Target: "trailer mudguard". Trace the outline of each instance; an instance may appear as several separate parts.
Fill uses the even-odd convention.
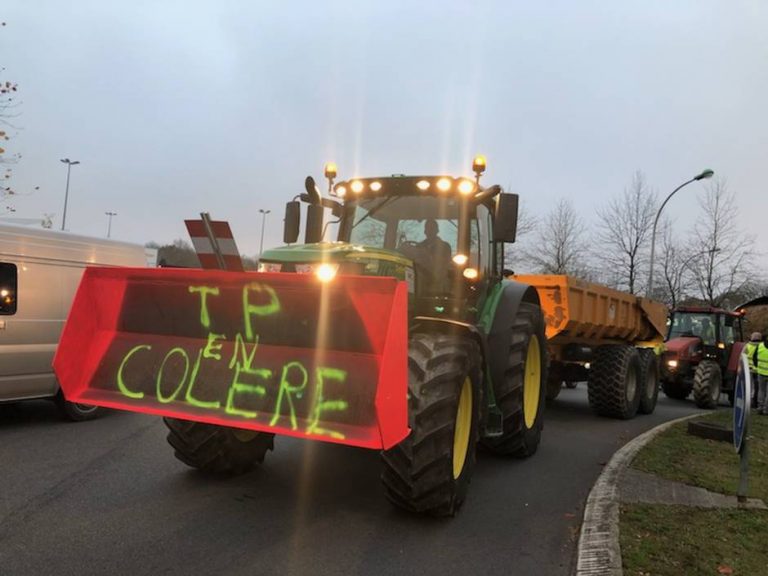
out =
[[[64,329],[53,365],[66,398],[74,402],[384,450],[401,441],[408,434],[407,417],[407,285],[392,278],[340,276],[324,284],[312,274],[248,273],[191,269],[144,269],[88,268],[85,272]]]

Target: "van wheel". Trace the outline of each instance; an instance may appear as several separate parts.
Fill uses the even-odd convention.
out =
[[[69,420],[77,422],[91,420],[96,418],[101,415],[102,411],[99,407],[90,405],[76,403],[68,401],[64,398],[63,393],[59,390],[54,400],[62,413]]]

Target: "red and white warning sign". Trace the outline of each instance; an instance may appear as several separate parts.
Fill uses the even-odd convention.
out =
[[[244,271],[241,258],[228,222],[224,221],[212,221],[208,219],[201,220],[184,220],[201,265],[205,269],[221,269],[233,271]]]

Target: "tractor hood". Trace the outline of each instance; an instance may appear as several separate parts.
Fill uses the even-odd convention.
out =
[[[681,359],[685,359],[691,357],[701,345],[701,339],[697,337],[678,337],[670,340],[665,343],[665,355],[674,356]]]
[[[357,244],[352,244],[344,242],[325,242],[309,244],[284,246],[265,251],[261,259],[262,262],[277,263],[302,263],[356,261],[361,262],[380,260],[389,261],[406,266],[412,266],[412,261],[396,251]]]

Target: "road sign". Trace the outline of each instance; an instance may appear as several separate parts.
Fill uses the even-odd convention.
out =
[[[745,354],[741,354],[735,384],[734,399],[733,422],[733,443],[737,453],[741,452],[743,441],[747,431],[750,412],[751,398],[751,381],[748,362],[747,358]]]
[[[224,269],[232,271],[243,271],[243,267],[241,257],[228,222],[224,221],[211,221],[206,214],[201,214],[202,220],[184,220],[202,268],[209,269]]]

